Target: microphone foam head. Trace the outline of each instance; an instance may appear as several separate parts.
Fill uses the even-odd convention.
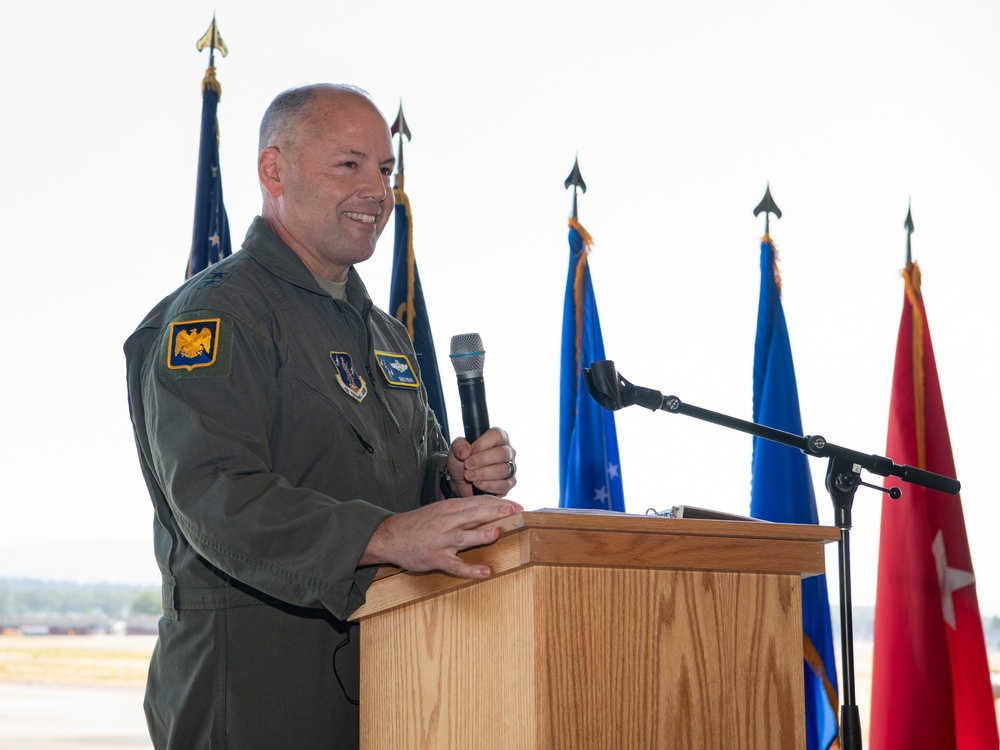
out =
[[[481,337],[478,333],[454,335],[451,340],[450,356],[454,369],[459,376],[482,376],[485,360],[485,353]]]

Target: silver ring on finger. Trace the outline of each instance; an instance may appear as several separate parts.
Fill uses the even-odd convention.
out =
[[[504,478],[505,480],[509,479],[513,477],[515,472],[515,466],[513,461],[507,460],[508,469],[508,473]]]

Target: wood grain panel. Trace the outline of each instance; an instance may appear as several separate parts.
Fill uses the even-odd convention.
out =
[[[495,576],[477,583],[437,573],[422,575],[386,570],[369,590],[368,603],[355,615],[362,620],[362,749],[431,750],[637,750],[667,748],[765,750],[804,747],[800,572],[823,570],[822,545],[837,538],[837,529],[780,525],[535,512],[513,517],[498,543],[462,554],[495,567]]]
[[[825,571],[824,545],[839,537],[835,528],[804,525],[712,521],[550,511],[519,513],[498,523],[505,532],[495,544],[462,552],[460,556],[470,562],[489,565],[497,576],[529,564],[559,564],[800,573],[807,576]],[[469,580],[442,573],[413,573],[395,568],[382,568],[368,592],[365,604],[353,613],[349,619],[362,620],[384,610],[474,584]]]
[[[535,747],[536,699],[533,680],[524,679],[535,672],[533,628],[532,569],[524,569],[504,578],[456,590],[444,596],[427,599],[403,610],[397,609],[365,622],[362,643],[362,694],[374,710],[362,712],[362,748],[404,750],[472,750],[527,749]]]
[[[576,750],[583,748],[801,748],[804,744],[804,722],[794,709],[801,706],[802,664],[798,579],[788,576],[754,576],[744,574],[627,570],[540,568],[537,610],[549,621],[536,632],[557,631],[562,635],[536,644],[544,671],[539,684],[541,717],[547,717],[537,747]]]
[[[763,572],[806,574],[822,572],[826,566],[822,545],[779,539],[732,538],[626,533],[610,533],[590,530],[528,529],[528,559],[531,563],[610,566],[737,571],[753,570]]]

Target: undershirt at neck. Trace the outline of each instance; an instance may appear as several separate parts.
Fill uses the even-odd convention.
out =
[[[347,296],[346,291],[347,281],[341,282],[335,282],[313,274],[315,279],[320,286],[322,288],[335,299],[343,301],[347,301]]]

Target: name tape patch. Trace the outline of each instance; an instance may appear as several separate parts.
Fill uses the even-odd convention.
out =
[[[395,387],[412,388],[418,388],[420,384],[416,374],[407,356],[401,353],[384,352],[376,350],[374,354],[380,369],[388,385]]]

